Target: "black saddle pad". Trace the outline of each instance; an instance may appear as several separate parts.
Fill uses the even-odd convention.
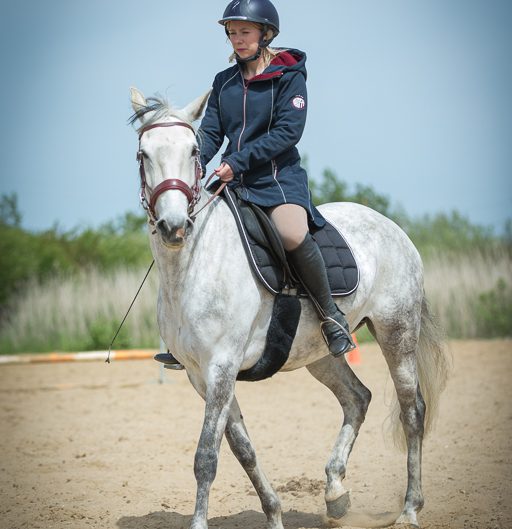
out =
[[[230,189],[226,187],[222,195],[234,216],[249,263],[255,275],[267,289],[275,295],[289,289],[297,289],[298,294],[307,297],[306,293],[291,271],[286,260],[286,255],[275,227],[266,214],[257,206],[241,199]],[[359,282],[359,271],[352,251],[340,232],[327,221],[324,227],[310,229],[311,234],[317,243],[323,256],[333,296],[347,296],[355,291]]]
[[[323,256],[330,285],[333,296],[345,296],[351,294],[356,290],[359,283],[359,270],[353,252],[341,233],[332,225],[327,220],[325,226],[321,228],[310,229],[312,236],[317,243]]]

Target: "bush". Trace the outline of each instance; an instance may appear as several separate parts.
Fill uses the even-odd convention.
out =
[[[477,320],[478,336],[489,338],[508,336],[512,336],[512,287],[506,283],[504,279],[500,278],[493,289],[480,294],[477,301],[474,306],[475,317]]]
[[[116,222],[108,223],[96,230],[89,228],[80,231],[76,230],[60,233],[57,228],[37,233],[27,231],[16,225],[0,219],[0,318],[5,311],[6,304],[12,294],[24,289],[29,281],[34,280],[40,283],[56,276],[76,274],[90,267],[106,270],[112,270],[118,267],[127,267],[136,268],[149,264],[152,259],[146,234],[142,228],[145,223],[144,217],[139,217],[129,212]]]

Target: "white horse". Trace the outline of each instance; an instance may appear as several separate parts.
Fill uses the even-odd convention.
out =
[[[215,199],[194,219],[193,211],[207,203],[211,195],[199,188],[198,143],[191,125],[202,113],[208,94],[197,99],[181,110],[172,109],[162,100],[152,98],[151,106],[137,89],[131,88],[133,122],[139,120],[139,157],[141,161],[142,199],[150,218],[150,244],[159,272],[158,320],[161,336],[173,355],[184,365],[191,383],[205,401],[204,421],[195,457],[194,470],[197,482],[197,498],[190,529],[206,529],[209,491],[216,474],[219,448],[224,433],[233,452],[252,481],[268,520],[268,529],[283,529],[279,499],[259,465],[235,397],[235,383],[238,372],[252,367],[262,355],[273,306],[273,296],[253,277],[233,217],[223,200]],[[447,375],[446,357],[427,307],[423,286],[423,269],[419,254],[404,232],[393,222],[367,207],[351,203],[330,203],[319,208],[323,215],[343,232],[354,253],[360,269],[360,282],[357,291],[339,302],[352,330],[366,324],[383,350],[397,394],[395,424],[402,423],[407,449],[408,482],[404,505],[397,523],[417,525],[417,515],[424,503],[421,485],[422,440],[433,419]],[[349,508],[348,492],[343,485],[348,458],[371,399],[371,393],[356,376],[343,357],[332,358],[322,338],[318,319],[311,301],[303,299],[301,319],[293,345],[283,371],[307,367],[311,374],[333,392],[343,409],[344,421],[327,464],[325,497],[328,517],[341,518]]]

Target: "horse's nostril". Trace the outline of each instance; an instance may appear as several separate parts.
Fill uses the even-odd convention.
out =
[[[182,244],[187,234],[187,226],[172,226],[164,219],[160,219],[156,224],[157,229],[164,242],[170,244]]]
[[[171,231],[167,222],[165,219],[161,219],[157,221],[156,225],[158,230],[159,230],[162,235],[169,235]]]

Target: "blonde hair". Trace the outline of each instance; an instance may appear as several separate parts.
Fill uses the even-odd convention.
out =
[[[261,56],[263,63],[264,69],[266,69],[274,58],[277,56],[280,50],[275,49],[267,46],[261,49]],[[234,51],[229,57],[229,62],[235,62],[236,58],[236,54]],[[261,30],[263,29],[263,25],[258,23],[252,22],[248,23],[256,27]],[[227,21],[225,25],[226,29],[229,30],[230,21]],[[273,31],[270,27],[268,31],[273,33]]]

